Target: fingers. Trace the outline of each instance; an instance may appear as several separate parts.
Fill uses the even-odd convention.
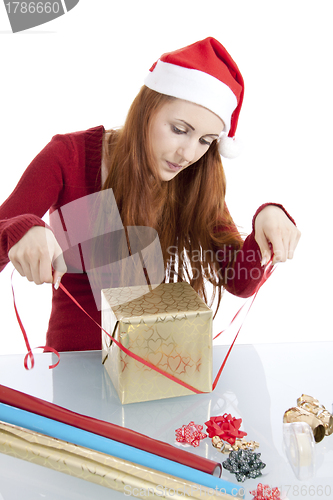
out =
[[[26,274],[23,268],[19,262],[17,262],[12,258],[10,258],[10,260],[12,263],[14,267],[19,273],[22,277],[26,277]]]
[[[295,250],[301,235],[300,231],[294,226],[291,231],[286,231],[282,232],[278,231],[271,236],[271,241],[274,253],[273,264],[280,262],[285,262],[288,260],[293,258]]]
[[[287,259],[288,249],[288,245],[281,232],[277,230],[271,236],[271,241],[273,254],[274,254],[272,263],[275,264],[281,262],[285,262]]]
[[[44,283],[52,283],[52,268],[50,260],[48,255],[40,255],[32,253],[21,255],[19,251],[17,254],[12,254],[10,259],[14,266],[20,274],[22,276],[27,278],[29,282],[34,282],[38,285]]]
[[[62,276],[67,272],[67,269],[63,255],[62,251],[56,258],[53,262],[54,273],[53,274],[53,284],[56,291],[59,287]]]
[[[268,262],[273,251],[273,264],[280,262],[284,262],[289,259],[292,259],[299,240],[301,235],[298,229],[287,216],[283,210],[275,206],[269,205],[262,210],[258,215],[255,222],[255,238],[259,246],[262,256],[262,265]]]
[[[296,229],[291,236],[289,243],[288,252],[288,259],[292,259],[294,255],[295,250],[297,246],[301,236],[301,232],[296,228],[294,229]]]
[[[59,287],[62,276],[67,272],[67,268],[64,259],[62,250],[57,241],[54,238],[55,247],[54,245],[53,254],[52,265],[54,270],[53,277],[53,284],[56,291]]]
[[[48,283],[52,283],[53,278],[52,277],[52,268],[50,260],[49,255],[43,255],[41,259],[39,261],[39,265],[37,266],[33,275],[34,279],[32,280],[37,284]]]
[[[262,266],[266,265],[269,261],[271,257],[271,249],[268,241],[264,234],[265,233],[260,233],[260,234],[256,236],[256,240],[260,249],[261,255],[261,264]]]
[[[53,274],[53,284],[56,291],[59,288],[62,276],[62,274],[59,274],[56,270]]]
[[[289,259],[293,258],[295,250],[301,235],[300,231],[296,228],[290,232],[288,231],[284,231],[276,230],[270,234],[269,240],[271,244],[271,250],[268,245],[268,240],[266,236],[257,239],[258,244],[260,248],[262,256],[262,265],[266,264],[271,257],[272,252],[274,254],[272,262],[274,265],[281,262],[285,262]],[[262,241],[265,237],[266,243],[267,244],[263,244]]]
[[[67,270],[61,248],[55,238],[54,234],[49,229],[42,227],[34,226],[12,247],[8,254],[10,260],[21,276],[25,276],[28,280],[37,284],[48,283],[53,283],[60,282],[60,279]],[[53,273],[52,265],[55,270],[55,277]]]

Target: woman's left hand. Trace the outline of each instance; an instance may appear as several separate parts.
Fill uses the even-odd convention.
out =
[[[270,259],[273,252],[274,253],[273,264],[280,262],[284,262],[288,259],[292,259],[301,234],[297,227],[292,222],[281,208],[273,205],[268,205],[258,214],[255,220],[255,238],[260,248],[262,259],[262,265],[266,264]]]

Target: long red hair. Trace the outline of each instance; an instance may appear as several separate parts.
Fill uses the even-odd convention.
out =
[[[243,241],[225,207],[226,180],[216,140],[212,143],[205,155],[192,165],[179,173],[171,181],[165,182],[160,180],[155,167],[150,146],[149,132],[152,117],[165,103],[174,98],[154,91],[143,86],[130,107],[124,126],[119,130],[110,132],[106,153],[108,175],[102,189],[112,188],[124,226],[152,226],[158,232],[164,259],[166,281],[188,281],[204,300],[211,305],[218,290],[217,309],[221,299],[221,290],[224,284],[224,274],[220,272],[221,264],[216,256],[217,249],[230,249],[235,252],[241,249]],[[209,302],[205,286],[207,280],[213,284],[213,293]]]

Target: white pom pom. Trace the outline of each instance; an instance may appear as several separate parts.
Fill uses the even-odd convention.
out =
[[[233,159],[237,157],[241,152],[242,148],[242,144],[240,140],[235,138],[236,137],[232,138],[225,134],[220,138],[219,145],[219,153],[224,157],[229,159]]]

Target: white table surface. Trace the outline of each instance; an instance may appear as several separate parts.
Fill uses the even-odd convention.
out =
[[[289,408],[296,405],[297,398],[303,393],[314,396],[331,412],[333,397],[332,391],[333,369],[332,359],[333,343],[328,342],[306,343],[236,345],[229,358],[218,385],[213,393],[126,405],[121,405],[101,361],[101,351],[61,353],[61,362],[55,370],[49,370],[48,366],[56,359],[53,354],[35,354],[35,368],[27,372],[24,368],[22,355],[0,356],[0,384],[22,391],[86,415],[112,422],[175,445],[175,429],[194,420],[196,424],[204,424],[210,417],[227,413],[242,420],[242,430],[247,431],[247,438],[260,442],[261,458],[266,464],[262,477],[242,483],[246,491],[245,499],[253,499],[249,491],[255,488],[259,482],[279,487],[286,493],[289,500],[318,498],[333,499],[333,435],[325,437],[316,447],[316,475],[307,481],[300,481],[296,478],[284,452],[282,422],[284,412]],[[124,494],[21,460],[0,453],[0,500],[111,499],[124,499]],[[220,453],[211,445],[211,439],[202,440],[198,448],[186,447],[187,450],[220,462],[228,457]],[[218,369],[227,350],[227,346],[216,346],[214,350],[214,374]],[[223,469],[223,478],[237,483],[235,476]]]

